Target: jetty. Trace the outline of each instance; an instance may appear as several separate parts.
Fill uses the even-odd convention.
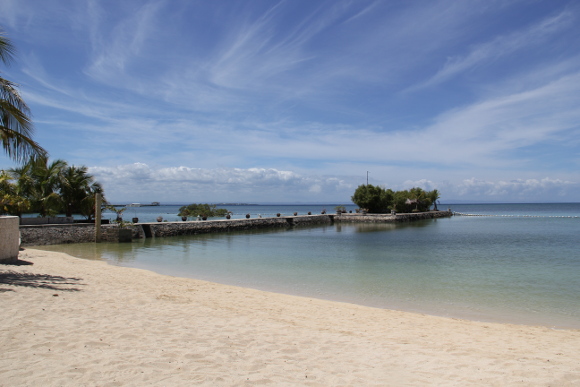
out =
[[[202,221],[196,220],[176,222],[164,222],[130,223],[121,228],[116,224],[107,224],[101,225],[101,241],[112,242],[130,241],[136,239],[166,237],[209,233],[264,229],[271,228],[289,228],[299,226],[305,226],[328,225],[336,223],[397,223],[447,217],[454,215],[451,211],[431,211],[419,213],[383,214],[345,213],[309,215],[281,216],[262,218],[230,219],[215,219]],[[22,246],[96,242],[96,225],[91,223],[76,223],[72,224],[52,224],[20,225],[21,242]]]

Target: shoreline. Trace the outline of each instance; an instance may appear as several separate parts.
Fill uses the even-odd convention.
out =
[[[194,275],[181,269],[155,264],[150,262],[135,264],[130,260],[126,262],[122,260],[117,261],[109,258],[102,258],[98,252],[88,249],[86,244],[68,244],[58,246],[52,250],[50,245],[34,246],[29,246],[25,248],[47,251],[60,252],[84,259],[101,261],[113,266],[139,269],[154,272],[160,275],[206,281],[227,286],[250,289],[284,295],[318,299],[325,301],[353,304],[367,307],[435,316],[444,318],[466,320],[484,323],[510,324],[528,326],[539,326],[551,329],[566,330],[580,330],[580,321],[569,318],[556,318],[552,315],[534,315],[521,313],[521,310],[507,308],[495,309],[453,308],[453,304],[447,303],[426,302],[410,304],[400,300],[391,300],[388,304],[374,299],[354,297],[350,295],[329,293],[320,294],[289,287],[280,287],[279,285],[250,283],[246,281],[234,281],[231,276],[219,277],[212,275]]]
[[[109,265],[128,268],[150,271],[160,275],[187,279],[204,281],[220,285],[252,290],[275,294],[346,304],[356,305],[370,308],[444,318],[469,321],[481,323],[504,324],[546,328],[554,330],[580,330],[579,324],[571,326],[568,320],[564,322],[560,321],[556,324],[552,321],[537,322],[537,315],[532,322],[529,316],[524,317],[520,316],[515,317],[506,310],[489,314],[483,314],[483,312],[460,312],[446,309],[442,311],[439,306],[428,308],[423,305],[419,306],[406,304],[403,302],[393,303],[389,306],[384,306],[356,298],[344,299],[339,296],[326,295],[322,296],[296,292],[272,286],[254,286],[250,284],[244,284],[228,283],[228,279],[218,278],[203,279],[185,275],[176,270],[164,272],[154,265],[144,265],[138,266],[111,261],[106,259],[100,258]]]
[[[78,385],[84,383],[103,385],[188,385],[192,384],[217,385],[290,384],[313,385],[570,385],[580,384],[580,330],[552,329],[546,327],[480,322],[381,309],[352,304],[279,294],[185,278],[166,276],[145,270],[111,265],[102,261],[92,261],[43,250],[26,249],[20,253],[20,259],[34,265],[0,265],[0,296],[4,302],[1,322],[3,356],[0,360],[0,372],[6,385]]]

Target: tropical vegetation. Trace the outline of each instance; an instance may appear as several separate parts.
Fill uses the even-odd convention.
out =
[[[36,158],[32,158],[26,163],[18,167],[0,171],[0,212],[20,216],[25,213],[38,213],[40,217],[62,214],[69,216],[80,214],[90,219],[94,216],[95,194],[99,193],[104,196],[102,187],[88,171],[87,167],[70,165],[64,160],[49,161],[47,157],[41,156]]]
[[[30,109],[21,97],[16,84],[4,78],[0,72],[0,143],[5,152],[11,159],[21,162],[25,161],[32,157],[46,156],[46,151],[36,142],[32,139],[33,129],[33,125],[30,116]],[[13,60],[15,52],[15,48],[0,29],[0,61],[5,65],[9,65]]]
[[[185,217],[196,217],[200,216],[205,217],[219,217],[227,215],[229,212],[227,209],[219,208],[214,204],[194,204],[196,203],[180,207],[179,211],[178,216]]]
[[[368,184],[366,185],[360,185],[355,191],[351,199],[359,207],[371,213],[386,213],[391,211],[404,212],[420,212],[429,211],[432,205],[437,211],[437,201],[440,197],[439,190],[426,191],[418,187],[413,188],[409,190],[395,191],[378,186]]]

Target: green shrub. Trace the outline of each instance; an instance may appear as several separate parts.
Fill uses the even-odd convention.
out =
[[[366,210],[371,213],[387,213],[394,210],[400,213],[419,212],[429,211],[430,205],[436,205],[436,200],[440,198],[438,190],[426,191],[421,188],[415,187],[409,190],[395,191],[377,186],[374,186],[370,185],[360,185],[350,199],[359,207]]]
[[[211,217],[221,217],[226,215],[230,212],[226,209],[220,208],[216,208],[216,205],[212,204],[194,204],[196,203],[185,206],[182,206],[179,210],[178,216],[192,217],[202,216]]]

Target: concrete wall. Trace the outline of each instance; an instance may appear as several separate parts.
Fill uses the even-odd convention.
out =
[[[265,228],[288,227],[304,225],[327,224],[332,223],[332,216],[326,215],[307,215],[303,216],[292,216],[286,217],[264,218],[237,219],[227,220],[196,221],[145,223],[139,225],[142,229],[143,236],[139,231],[139,237],[163,237],[181,235],[189,235],[205,233],[221,232],[225,232],[237,230],[247,230]]]
[[[20,231],[23,246],[60,244],[71,243],[83,243],[95,241],[95,228],[94,224],[71,224],[55,225],[51,224],[49,225],[41,225],[21,226]]]
[[[18,259],[20,241],[19,222],[19,218],[15,216],[0,216],[0,262],[10,262]]]
[[[451,216],[452,212],[442,211],[433,211],[424,213],[398,214],[394,215],[386,214],[344,214],[337,215],[331,214],[242,219],[175,222],[140,223],[127,226],[132,232],[133,239],[144,238],[163,237],[243,230],[248,230],[264,228],[303,226],[341,222],[367,223],[388,222],[392,223]],[[21,226],[20,230],[23,246],[73,243],[95,242],[95,224],[69,224],[67,225],[49,225]],[[102,225],[102,241],[119,242],[118,229],[116,225]]]
[[[95,242],[95,225],[87,223],[79,223],[77,224],[67,224],[57,225],[53,224],[45,225],[38,225],[20,226],[20,232],[23,246],[29,246],[76,243],[90,243]],[[101,240],[107,242],[119,242],[118,226],[114,225],[102,225],[102,236]],[[133,232],[133,238],[137,238],[144,237],[142,227],[138,225],[129,227]]]
[[[439,218],[452,216],[452,212],[448,211],[428,211],[430,212],[412,213],[398,213],[394,215],[388,214],[379,214],[345,213],[335,216],[334,221],[337,222],[370,223],[389,223],[413,221],[427,219]]]
[[[126,227],[132,230],[134,239],[143,238],[176,236],[228,231],[278,227],[288,227],[304,225],[327,224],[332,223],[332,215],[308,215],[287,217],[200,221],[172,222],[140,223]],[[21,226],[22,244],[26,246],[73,243],[86,243],[95,241],[95,224],[71,224],[69,225],[47,225]],[[117,225],[102,225],[102,241],[118,242]]]
[[[24,217],[20,219],[20,225],[30,225],[51,224],[70,224],[74,223],[74,217]]]

